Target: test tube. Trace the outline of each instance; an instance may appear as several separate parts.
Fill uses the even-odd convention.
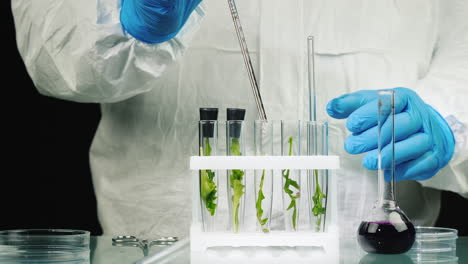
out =
[[[245,175],[246,174],[245,170],[234,169],[232,170],[228,170],[227,175],[228,202],[230,215],[230,225],[231,229],[234,233],[238,233],[242,228],[244,219],[245,197],[245,186],[246,182]],[[241,156],[245,152],[243,126],[244,125],[245,109],[229,108],[227,110],[227,116],[226,129],[227,133],[226,137],[227,143],[227,156]]]
[[[308,200],[309,214],[309,222],[313,230],[317,232],[321,232],[325,231],[325,227],[327,208],[328,184],[328,170],[308,170],[307,174],[308,176],[308,192],[307,190],[309,201]],[[311,121],[306,122],[307,130],[307,155],[328,155],[328,123],[319,121]]]
[[[270,230],[273,195],[273,170],[255,170],[255,203],[257,223],[257,231],[266,233]],[[256,120],[254,123],[254,134],[255,156],[273,156],[273,123],[263,120]]]
[[[282,176],[282,191],[285,228],[286,231],[297,231],[298,229],[301,192],[300,170],[283,169],[281,172]],[[281,123],[281,152],[283,156],[297,156],[301,155],[301,121],[283,121]]]
[[[200,170],[199,178],[200,188],[200,196],[203,228],[205,232],[214,231],[216,223],[216,217],[218,209],[218,195],[219,179],[216,171],[208,169],[204,170]],[[213,156],[217,154],[218,126],[217,120],[218,108],[200,108],[199,135],[199,156]]]

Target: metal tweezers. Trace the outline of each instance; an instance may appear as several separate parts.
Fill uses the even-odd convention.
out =
[[[153,240],[149,241],[145,239],[141,240],[135,236],[131,236],[121,235],[122,236],[117,236],[112,238],[112,245],[114,246],[133,247],[139,247],[143,252],[144,256],[148,256],[150,248],[153,246],[166,246],[171,245],[178,241],[178,237],[161,237],[155,240]]]

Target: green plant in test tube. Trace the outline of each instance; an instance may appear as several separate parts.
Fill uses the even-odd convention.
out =
[[[244,171],[236,169],[232,170],[229,178],[230,180],[230,186],[233,191],[232,197],[233,215],[234,232],[238,232],[239,228],[239,211],[241,199],[244,192],[245,185],[242,184],[243,179],[244,175]],[[241,156],[239,138],[232,138],[231,141],[230,151],[233,156]]]
[[[326,208],[324,200],[326,198],[326,194],[322,190],[319,179],[319,171],[315,168],[312,175],[315,188],[313,191],[314,193],[312,197],[313,206],[312,209],[312,214],[316,217],[315,226],[315,231],[320,231],[321,227],[322,219],[322,215],[325,215],[326,211]],[[311,140],[312,140],[314,149],[312,150],[313,154],[317,155],[318,153],[317,139],[318,135],[317,127],[314,126],[313,128],[315,132],[311,134],[314,136]]]
[[[312,209],[312,212],[315,217],[317,217],[316,224],[316,231],[320,231],[321,223],[322,218],[321,215],[324,215],[326,211],[326,207],[323,206],[323,201],[326,197],[326,196],[322,191],[319,183],[318,174],[318,170],[314,170],[314,178],[316,189],[315,187],[315,192],[312,198],[314,205]]]
[[[282,170],[282,175],[284,179],[284,184],[283,189],[290,199],[290,203],[287,208],[287,210],[293,210],[292,218],[292,222],[294,230],[296,230],[297,222],[297,205],[296,198],[297,200],[300,196],[300,187],[298,183],[292,179],[290,177],[290,170],[288,169],[286,170]],[[293,142],[293,137],[288,138],[289,148],[288,155],[292,157]],[[294,190],[291,188],[295,188],[297,192],[298,193],[294,194]]]
[[[315,49],[313,36],[308,36],[307,40],[308,54],[308,81],[309,103],[309,119],[315,121],[317,120],[317,113],[316,108],[317,104],[316,99],[315,70],[314,49]],[[315,190],[314,194],[312,198],[314,205],[312,209],[312,212],[315,217],[317,217],[316,224],[316,231],[320,231],[322,217],[320,216],[326,214],[326,209],[323,205],[323,200],[327,196],[321,191],[320,183],[318,177],[318,170],[314,170],[314,178]]]
[[[215,174],[213,171],[208,169],[209,170],[201,170],[201,197],[204,203],[206,208],[209,212],[212,217],[215,213],[217,205],[216,203],[217,195],[216,197],[217,189],[216,184],[214,180]],[[205,152],[201,146],[200,149],[200,154],[203,156],[211,156],[211,148],[208,137],[205,140]]]

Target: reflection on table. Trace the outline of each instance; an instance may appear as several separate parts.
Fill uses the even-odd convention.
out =
[[[299,247],[295,249],[292,248],[280,247],[270,250],[258,248],[242,249],[224,248],[210,249],[203,254],[190,252],[189,247],[185,247],[174,254],[158,262],[158,264],[164,263],[179,264],[188,264],[229,263],[238,264],[240,260],[246,263],[266,263],[270,264],[279,263],[284,264],[285,262],[297,264],[302,262],[310,264],[312,259],[321,261],[312,263],[332,263],[322,261],[326,258],[320,258],[320,254],[324,254],[324,252],[310,252],[308,249]],[[449,256],[456,256],[459,261],[443,262],[452,264],[459,263],[459,264],[468,263],[468,237],[460,237],[457,241],[457,248],[456,252],[439,252],[424,256],[418,255],[411,251],[405,254],[395,255],[382,255],[368,254],[360,249],[355,240],[349,240],[341,241],[340,248],[340,263],[377,263],[381,264],[392,263],[412,263],[416,264],[423,263],[430,263],[426,260],[440,260],[445,259]],[[92,237],[91,246],[91,264],[124,264],[132,263],[143,257],[143,253],[140,248],[132,247],[118,247],[112,246],[112,237],[106,236]],[[165,249],[162,247],[153,247],[149,254]],[[292,261],[293,258],[299,261]]]

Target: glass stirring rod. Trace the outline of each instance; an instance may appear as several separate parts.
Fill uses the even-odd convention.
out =
[[[267,121],[267,118],[263,103],[258,85],[253,68],[247,45],[243,31],[240,21],[236,5],[234,0],[228,0],[230,11],[234,24],[237,36],[243,57],[245,65],[246,66],[250,83],[254,96],[255,101],[259,114],[260,121],[261,120]]]
[[[314,57],[315,53],[314,46],[314,37],[312,36],[308,36],[307,41],[308,64],[308,82],[309,116],[309,120],[312,121],[317,121],[316,106],[317,103],[316,98],[315,71],[315,61]]]

